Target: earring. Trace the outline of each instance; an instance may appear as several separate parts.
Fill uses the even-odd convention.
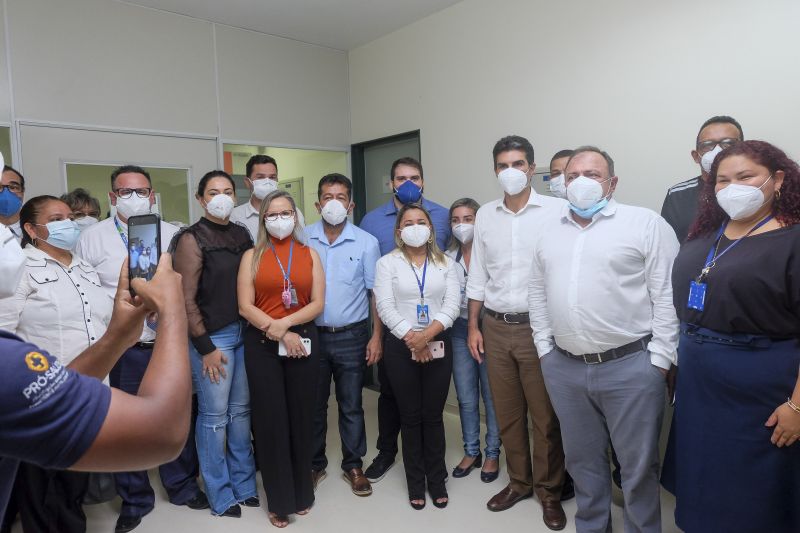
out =
[[[781,190],[780,188],[776,190],[775,195],[775,199],[778,200],[780,199],[781,195]]]

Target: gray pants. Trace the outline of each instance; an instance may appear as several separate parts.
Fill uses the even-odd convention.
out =
[[[574,480],[577,508],[575,520],[577,533],[611,533],[611,481],[608,455],[609,435],[621,465],[622,487],[625,499],[624,528],[626,533],[638,532],[647,533],[661,532],[658,441],[664,409],[665,381],[663,374],[650,362],[649,351],[640,351],[618,359],[598,364],[588,364],[568,357],[555,349],[542,358],[541,366],[546,386],[560,423],[567,468]]]

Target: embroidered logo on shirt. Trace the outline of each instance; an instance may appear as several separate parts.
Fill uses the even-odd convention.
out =
[[[49,361],[41,353],[37,352],[29,352],[25,357],[25,361],[29,369],[33,371],[40,372],[46,372],[50,368]]]

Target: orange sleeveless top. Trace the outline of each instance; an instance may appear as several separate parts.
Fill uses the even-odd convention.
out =
[[[255,297],[255,305],[260,309],[273,318],[284,318],[310,303],[313,281],[313,263],[310,248],[294,241],[292,265],[289,273],[289,259],[290,249],[293,238],[290,236],[281,241],[271,238],[274,248],[267,246],[262,255],[254,281]],[[284,287],[284,277],[276,258],[276,253],[284,269],[290,276],[291,285],[296,291],[298,304],[286,309],[283,303],[281,295]]]

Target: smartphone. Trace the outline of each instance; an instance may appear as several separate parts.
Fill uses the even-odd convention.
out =
[[[427,345],[433,359],[442,359],[445,355],[445,350],[443,341],[432,341]],[[415,355],[412,351],[412,360],[416,361]]]
[[[128,243],[129,275],[130,279],[137,278],[142,278],[148,281],[152,279],[160,259],[161,249],[160,217],[156,213],[137,216],[133,216],[128,219]]]
[[[301,341],[305,349],[307,355],[311,355],[311,338],[302,338],[301,336]],[[288,356],[285,344],[281,340],[278,343],[278,356]]]

